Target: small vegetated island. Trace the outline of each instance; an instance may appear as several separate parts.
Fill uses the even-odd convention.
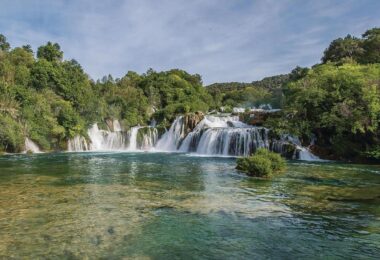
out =
[[[334,40],[326,49],[319,63],[309,68],[297,67],[288,74],[275,76],[248,83],[216,83],[204,88],[200,74],[193,75],[178,69],[160,72],[150,69],[144,74],[128,71],[124,77],[114,79],[111,74],[96,82],[88,76],[76,60],[63,60],[63,53],[58,44],[49,42],[34,53],[30,45],[12,48],[4,36],[0,34],[0,153],[17,153],[28,151],[76,151],[112,148],[147,149],[160,146],[170,150],[228,155],[249,156],[261,147],[274,151],[288,158],[302,158],[302,152],[309,152],[324,159],[364,162],[380,161],[380,28],[373,28],[363,33],[361,38],[348,36]],[[239,168],[255,175],[267,175],[282,168],[283,162],[279,157],[259,149],[252,158],[238,160]],[[217,119],[228,112],[231,118]],[[226,126],[227,130],[217,130],[218,126]],[[270,164],[263,158],[272,158]]]
[[[266,178],[271,176],[275,173],[277,173],[285,169],[286,163],[285,159],[278,154],[267,150],[268,149],[259,148],[255,153],[255,154],[249,157],[237,158],[237,169],[247,173],[249,176],[258,177],[266,177]]]

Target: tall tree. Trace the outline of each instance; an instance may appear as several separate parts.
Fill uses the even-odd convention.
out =
[[[380,28],[374,28],[369,30],[368,30],[362,35],[363,39],[364,39],[363,44],[364,53],[362,61],[365,63],[380,63]]]
[[[51,62],[56,61],[61,61],[63,57],[63,53],[60,49],[60,47],[58,43],[54,43],[48,42],[46,45],[38,47],[37,56],[40,59],[46,59],[46,60]]]
[[[350,35],[348,35],[344,38],[339,38],[333,41],[329,46],[324,52],[324,56],[322,58],[322,62],[325,63],[329,61],[332,62],[339,62],[345,59],[349,58],[357,61],[361,56],[364,52],[364,51],[361,45],[361,40],[357,38]]]
[[[6,37],[2,34],[0,34],[0,50],[7,51],[10,49],[10,45],[7,41]]]

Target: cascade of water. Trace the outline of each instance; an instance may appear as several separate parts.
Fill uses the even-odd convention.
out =
[[[154,127],[149,126],[145,127],[137,126],[133,127],[127,132],[122,131],[120,124],[117,120],[113,121],[113,131],[100,130],[95,123],[88,131],[88,136],[90,140],[89,146],[84,137],[77,136],[68,142],[68,151],[76,151],[125,150],[129,151],[146,150],[172,151],[189,152],[208,155],[241,156],[246,156],[252,154],[257,148],[266,148],[284,155],[288,157],[292,156],[296,159],[307,160],[318,160],[319,158],[315,156],[306,148],[302,146],[298,138],[289,135],[285,135],[278,139],[269,138],[269,129],[262,127],[250,126],[240,121],[238,116],[225,116],[221,117],[206,115],[203,120],[198,123],[192,131],[187,134],[184,117],[180,116],[175,119],[170,128],[159,140],[158,137],[158,130]]]
[[[317,156],[316,156],[310,152],[310,150],[304,147],[297,147],[298,153],[297,159],[301,160],[310,161],[323,161]]]
[[[91,142],[90,146],[90,150],[96,151],[97,150],[122,150],[126,148],[125,140],[124,135],[121,131],[113,132],[99,129],[97,124],[94,124],[88,131],[88,135],[89,137]]]
[[[116,132],[121,132],[122,130],[121,126],[118,120],[113,120],[113,131]]]
[[[186,137],[181,146],[179,151],[186,152],[195,152],[201,154],[238,156],[251,154],[258,148],[262,147],[269,148],[269,142],[267,129],[260,127],[209,127],[209,124],[205,123],[204,125],[196,129]],[[218,123],[219,126],[220,121]]]
[[[142,136],[142,141],[140,146],[139,149],[144,150],[150,150],[154,147],[158,140],[158,131],[156,128],[152,127],[148,127],[144,129],[146,129],[147,133],[143,133]]]
[[[68,140],[68,151],[71,152],[78,152],[90,150],[88,148],[88,145],[86,139],[83,137],[78,135],[73,138]]]
[[[31,139],[27,138],[25,138],[25,153],[29,151],[30,151],[34,153],[41,153],[41,152],[37,144],[32,141]]]
[[[189,133],[183,141],[179,150],[183,152],[194,152],[202,154],[221,155],[232,155],[236,156],[241,155],[248,155],[254,152],[257,148],[264,147],[269,148],[268,130],[261,127],[255,127],[249,126],[240,121],[238,117],[224,117],[206,116],[191,133]]]
[[[157,142],[158,138],[158,132],[156,128],[150,127],[141,127],[139,126],[133,127],[127,132],[123,132],[119,124],[114,121],[113,124],[114,131],[99,129],[97,124],[94,124],[88,131],[89,145],[84,137],[78,136],[68,140],[68,151],[72,152],[89,151],[103,151],[126,150],[130,151],[141,150],[151,150]]]
[[[238,116],[226,116],[220,117],[207,115],[199,124],[201,124],[200,127],[204,127],[207,126],[211,128],[220,127],[249,127],[248,125],[240,121]]]
[[[128,150],[134,151],[137,150],[137,137],[139,129],[141,129],[141,127],[139,126],[134,126],[136,127],[132,127],[129,134],[129,141],[130,139]]]
[[[183,138],[185,137],[184,134],[183,117],[181,116],[176,118],[174,122],[172,124],[169,130],[165,132],[161,139],[157,141],[156,147],[158,150],[165,151],[177,151],[179,145]]]

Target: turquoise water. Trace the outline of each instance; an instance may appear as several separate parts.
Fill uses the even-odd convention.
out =
[[[286,172],[269,180],[252,179],[234,170],[235,158],[217,158],[193,157],[183,154],[137,153],[59,153],[61,154],[9,155],[0,157],[0,258],[50,258],[81,259],[85,258],[128,259],[258,259],[267,258],[284,259],[305,258],[380,259],[380,167],[329,163],[312,163],[290,162]]]

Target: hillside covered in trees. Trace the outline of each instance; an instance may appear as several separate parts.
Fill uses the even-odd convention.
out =
[[[126,128],[139,124],[144,125],[149,124],[153,118],[163,124],[173,120],[176,114],[194,111],[207,111],[213,103],[212,97],[204,90],[200,75],[191,75],[184,71],[176,69],[164,72],[156,72],[151,69],[141,75],[130,71],[123,78],[115,79],[109,76],[95,82],[85,73],[79,63],[74,60],[64,60],[62,51],[57,43],[49,43],[40,47],[35,56],[30,46],[11,48],[5,37],[1,34],[0,39],[0,151],[13,152],[19,152],[23,150],[25,137],[29,138],[38,144],[44,151],[65,149],[67,140],[77,135],[86,136],[86,132],[89,126],[95,122],[101,123],[108,118],[119,119]]]
[[[192,75],[182,70],[176,69],[160,72],[149,69],[146,73],[140,74],[130,71],[122,78],[115,79],[110,75],[96,81],[92,80],[75,60],[65,60],[63,52],[58,44],[49,42],[34,53],[31,46],[11,47],[4,36],[0,34],[0,152],[23,152],[25,137],[29,138],[38,144],[44,151],[64,150],[67,144],[67,140],[77,135],[86,136],[86,132],[90,125],[97,122],[101,125],[106,119],[119,119],[125,129],[137,125],[149,125],[153,120],[165,127],[179,114],[198,111],[206,112],[223,107],[231,108],[236,106],[249,107],[270,103],[273,107],[282,109],[282,117],[268,120],[265,124],[277,134],[293,134],[299,136],[306,145],[312,141],[314,151],[323,157],[338,159],[360,159],[380,160],[380,28],[375,28],[365,32],[360,39],[350,35],[334,40],[325,51],[320,63],[310,68],[297,67],[288,74],[270,77],[248,83],[217,83],[204,88],[200,74]]]
[[[239,106],[254,105],[267,102],[283,110],[281,118],[270,119],[265,125],[279,134],[292,134],[300,137],[304,144],[314,143],[313,148],[314,152],[325,158],[336,159],[360,159],[380,160],[380,28],[374,28],[365,32],[360,39],[350,35],[334,40],[325,51],[320,63],[308,68],[297,67],[287,75],[280,75],[249,83],[221,83],[210,85],[207,90],[216,98],[219,105],[234,107]],[[258,92],[252,99],[251,92]]]

